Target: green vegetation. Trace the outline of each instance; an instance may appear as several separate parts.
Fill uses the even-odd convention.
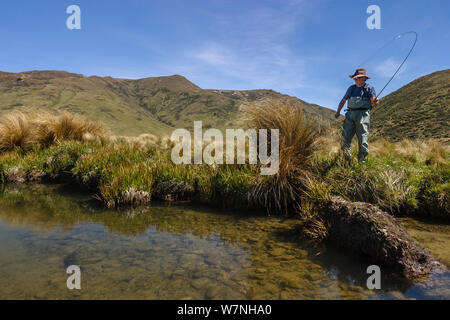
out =
[[[450,116],[450,69],[448,69],[430,74],[417,79],[380,100],[380,105],[372,110],[372,123],[373,133],[384,137],[388,137],[392,140],[399,141],[405,138],[412,139],[435,138],[443,140],[450,140],[450,126],[449,122]]]
[[[155,77],[136,80],[116,79],[109,77],[85,77],[81,75],[59,71],[32,71],[19,73],[10,73],[0,72],[0,117],[14,110],[25,113],[36,111],[54,114],[63,111],[83,115],[90,119],[102,123],[115,135],[136,136],[145,132],[161,136],[169,135],[176,128],[192,128],[193,120],[202,120],[204,127],[224,128],[241,127],[242,121],[241,106],[266,98],[289,100],[302,104],[304,111],[308,117],[320,118],[328,121],[333,120],[333,111],[316,105],[310,104],[293,97],[286,96],[271,90],[250,90],[246,91],[230,90],[206,90],[200,88],[181,76]]]
[[[338,134],[330,129],[318,128],[310,121],[303,119],[300,108],[274,100],[267,100],[247,110],[251,126],[263,128],[280,127],[280,170],[274,176],[260,176],[258,165],[176,165],[170,160],[171,142],[148,134],[135,138],[111,138],[104,134],[100,126],[81,118],[66,114],[47,119],[47,124],[59,124],[42,129],[44,123],[38,116],[31,118],[18,114],[4,118],[0,128],[2,133],[0,161],[0,178],[7,182],[68,179],[76,182],[89,190],[109,208],[128,204],[139,205],[154,201],[173,201],[188,200],[219,207],[239,209],[265,209],[269,214],[300,215],[308,219],[308,223],[317,231],[324,230],[316,216],[317,212],[327,203],[332,195],[339,195],[349,200],[369,202],[393,214],[426,215],[448,219],[450,215],[449,204],[450,153],[448,148],[433,140],[425,141],[415,141],[405,140],[400,143],[391,143],[382,139],[371,143],[371,153],[366,165],[354,163],[351,167],[340,158]],[[39,139],[41,132],[52,132],[53,139]],[[277,114],[271,111],[277,107]]]
[[[315,153],[314,166],[315,171],[331,189],[332,193],[353,201],[361,201],[375,204],[382,209],[393,214],[405,214],[409,215],[418,214],[449,218],[449,193],[448,186],[450,171],[450,148],[434,140],[409,140],[405,139],[400,142],[392,143],[384,139],[376,140],[370,144],[371,153],[366,164],[354,163],[349,167],[340,156],[338,134],[334,132],[320,137],[318,142],[321,146],[319,151]],[[355,145],[352,151],[355,158],[357,151]]]

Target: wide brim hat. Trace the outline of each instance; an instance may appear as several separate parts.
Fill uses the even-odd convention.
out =
[[[371,78],[368,76],[367,77],[366,70],[363,68],[358,68],[353,75],[349,75],[350,78],[354,79],[362,77],[366,77],[364,78],[369,79]]]

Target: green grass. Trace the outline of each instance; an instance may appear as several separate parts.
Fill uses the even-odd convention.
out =
[[[40,170],[51,180],[69,178],[88,188],[106,205],[112,207],[127,204],[137,204],[137,201],[125,200],[125,193],[130,190],[148,193],[148,201],[168,201],[189,200],[220,207],[239,209],[246,208],[254,208],[267,209],[267,203],[261,200],[264,195],[279,189],[271,189],[262,195],[256,191],[274,178],[260,176],[258,168],[253,165],[228,165],[220,166],[198,165],[175,165],[167,159],[170,155],[169,150],[160,150],[156,146],[145,148],[127,145],[123,142],[116,145],[87,144],[80,142],[67,141],[58,143],[48,148],[31,150],[25,153],[19,149],[2,154],[0,158],[1,177],[7,176],[7,168],[20,167],[29,177]],[[381,158],[371,157],[366,164],[355,164],[350,167],[334,158],[315,155],[312,179],[306,186],[304,181],[298,185],[299,198],[289,205],[290,213],[309,213],[308,204],[316,205],[325,202],[332,195],[339,195],[353,201],[362,201],[372,203],[393,214],[422,214],[440,217],[449,215],[449,164],[430,164],[396,160],[387,157]],[[282,206],[269,212],[276,214],[286,213]],[[295,203],[299,206],[299,211],[293,210]],[[280,192],[284,192],[283,187],[279,187]]]
[[[381,99],[378,107],[374,108],[371,115],[371,123],[372,131],[378,135],[390,138],[392,140],[399,141],[405,138],[411,139],[426,138],[450,139],[450,126],[449,122],[450,116],[450,69],[448,69],[430,74],[415,80],[403,87]]]

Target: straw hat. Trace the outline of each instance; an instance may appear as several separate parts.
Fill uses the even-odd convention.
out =
[[[353,75],[349,75],[350,78],[354,79],[362,77],[366,77],[364,78],[369,79],[371,78],[366,75],[366,69],[362,68],[358,68]]]

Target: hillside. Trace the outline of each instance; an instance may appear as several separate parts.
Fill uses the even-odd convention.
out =
[[[64,110],[85,115],[89,118],[103,122],[114,134],[131,136],[146,132],[163,135],[171,133],[174,128],[192,128],[194,120],[203,120],[203,126],[221,128],[239,126],[242,120],[239,111],[241,106],[253,101],[268,97],[279,99],[292,99],[300,102],[307,116],[333,120],[334,111],[270,90],[250,90],[246,91],[202,89],[179,75],[134,80],[92,76],[88,77],[62,71],[28,71],[30,72],[14,73],[0,72],[0,116],[13,110],[27,111],[42,110],[53,112]]]
[[[371,116],[371,121],[372,131],[375,135],[387,137],[395,141],[404,138],[435,138],[446,140],[450,139],[450,69],[436,72],[417,79],[394,92],[381,99],[378,107],[373,109]]]

